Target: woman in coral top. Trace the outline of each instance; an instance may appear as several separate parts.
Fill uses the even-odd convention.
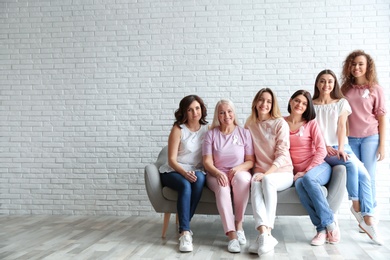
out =
[[[377,161],[383,160],[385,156],[385,144],[386,118],[385,97],[382,87],[378,85],[375,63],[371,56],[361,50],[356,50],[349,54],[346,58],[343,65],[341,90],[350,104],[353,112],[348,118],[349,130],[348,141],[354,153],[363,163],[370,175],[371,179],[372,196],[375,208],[376,204],[376,171]]]
[[[301,202],[309,214],[311,220],[317,231],[317,233],[311,241],[311,245],[317,246],[322,245],[327,241],[332,244],[337,244],[340,240],[340,229],[335,221],[333,213],[322,190],[321,186],[327,184],[330,179],[332,171],[331,166],[323,160],[327,153],[322,134],[315,119],[316,115],[310,93],[304,90],[297,90],[291,97],[289,101],[288,108],[289,116],[285,117],[290,129],[290,153],[294,168],[294,176],[295,186]]]
[[[271,231],[274,227],[277,202],[277,192],[286,189],[292,185],[293,181],[293,168],[289,150],[290,146],[288,125],[281,115],[279,107],[275,96],[271,89],[267,88],[263,88],[255,96],[252,103],[252,112],[246,123],[246,127],[251,132],[252,136],[256,161],[255,163],[251,185],[251,200],[256,228],[259,233],[256,242],[252,243],[248,251],[260,255],[272,251],[278,242],[272,235]]]

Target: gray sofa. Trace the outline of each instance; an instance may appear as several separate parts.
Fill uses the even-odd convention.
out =
[[[160,213],[164,213],[164,220],[162,236],[164,237],[168,226],[170,215],[172,213],[176,213],[177,192],[167,187],[163,187],[160,180],[160,174],[158,170],[161,165],[167,160],[167,146],[161,150],[155,163],[147,165],[145,168],[144,174],[146,190],[151,203],[156,212]],[[331,179],[327,185],[322,188],[327,197],[328,202],[333,212],[337,211],[343,199],[346,188],[346,170],[344,166],[339,165],[332,168],[333,170]],[[294,187],[291,187],[283,191],[278,192],[278,201],[276,215],[293,216],[308,215],[305,209],[301,204]],[[204,187],[201,199],[198,205],[196,212],[198,214],[210,214],[214,215],[218,213],[214,194],[208,187]],[[252,208],[249,201],[245,214],[252,214]]]

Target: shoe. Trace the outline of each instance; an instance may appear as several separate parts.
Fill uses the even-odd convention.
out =
[[[236,232],[238,239],[240,245],[245,245],[247,241],[245,236],[245,232],[243,230],[239,230]]]
[[[350,210],[351,212],[354,216],[358,222],[359,223],[360,223],[364,220],[362,215],[361,212],[356,212],[352,206],[351,206]]]
[[[335,228],[331,231],[327,231],[327,239],[328,243],[332,244],[336,244],[339,243],[341,236],[340,230],[338,225],[337,222],[333,222],[335,223]]]
[[[241,249],[240,250],[240,245],[238,240],[237,239],[233,239],[229,241],[228,246],[228,251],[232,253],[239,253]]]
[[[180,243],[179,250],[182,252],[189,252],[193,251],[192,236],[187,234],[188,235],[182,235],[179,239]]]
[[[368,226],[364,221],[364,219],[359,225],[360,228],[364,230],[367,234],[376,244],[381,245],[383,244],[383,241],[379,234],[377,229],[375,225]]]
[[[359,227],[359,233],[365,233],[365,231]]]
[[[262,234],[258,237],[260,237],[259,242],[258,254],[259,256],[267,253],[273,250],[274,248],[278,243],[278,242],[272,235],[268,234]]]
[[[325,244],[327,236],[326,233],[318,232],[311,241],[311,243],[310,244],[314,246],[319,246]]]
[[[258,235],[255,241],[250,243],[250,245],[248,249],[249,253],[256,254],[258,254],[259,243],[260,239],[260,235]]]

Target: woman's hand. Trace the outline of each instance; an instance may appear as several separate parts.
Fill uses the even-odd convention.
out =
[[[298,172],[294,175],[293,180],[295,181],[299,178],[303,177],[305,174],[305,172]]]
[[[233,177],[234,177],[237,172],[238,171],[234,168],[231,168],[228,173],[228,177],[229,181],[231,181]]]
[[[326,148],[328,156],[336,156],[338,155],[338,151],[331,146],[326,146]]]
[[[192,183],[196,182],[197,178],[196,174],[195,176],[195,171],[186,171],[184,176],[188,181]]]
[[[216,178],[217,178],[217,181],[219,185],[224,187],[229,185],[228,175],[227,177],[227,175],[223,173],[219,173]]]
[[[337,152],[337,156],[339,160],[342,159],[344,160],[344,162],[348,160],[349,156],[346,152],[342,150],[338,150]]]
[[[252,178],[254,180],[252,181],[256,181],[258,182],[262,181],[263,177],[264,179],[265,174],[263,173],[258,173],[254,174]]]
[[[383,146],[379,145],[377,152],[377,159],[378,161],[382,161],[385,157],[385,150]]]

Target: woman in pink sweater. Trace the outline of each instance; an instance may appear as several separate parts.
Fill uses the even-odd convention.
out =
[[[316,227],[317,233],[311,241],[311,245],[317,246],[322,245],[327,241],[333,244],[339,243],[340,237],[340,231],[334,219],[334,215],[322,190],[321,186],[325,185],[330,179],[332,170],[330,165],[323,160],[327,154],[325,143],[317,123],[315,119],[316,115],[311,96],[309,92],[304,90],[297,90],[291,97],[288,104],[288,112],[291,114],[285,118],[290,128],[290,153],[294,168],[294,178],[296,190],[302,204],[307,211],[313,224]]]
[[[246,123],[246,127],[251,133],[253,141],[255,156],[255,163],[251,185],[251,199],[256,228],[259,232],[256,242],[251,244],[249,248],[249,252],[261,255],[273,250],[278,242],[270,233],[274,226],[277,202],[277,192],[286,189],[292,185],[293,181],[293,168],[289,150],[290,145],[289,138],[289,130],[288,125],[282,117],[274,94],[270,88],[262,88],[256,95],[252,103],[252,112]]]

